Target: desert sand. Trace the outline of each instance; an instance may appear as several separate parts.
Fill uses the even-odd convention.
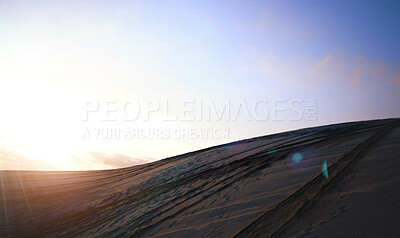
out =
[[[329,237],[400,237],[400,119],[380,120],[346,123],[299,130],[249,139],[196,151],[147,164],[114,170],[68,172],[20,171],[0,171],[0,237],[180,237],[268,237],[272,236]]]

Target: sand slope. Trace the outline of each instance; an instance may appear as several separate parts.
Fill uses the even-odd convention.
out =
[[[391,119],[340,124],[306,129],[246,140],[202,150],[143,165],[107,171],[65,172],[1,171],[0,222],[0,237],[73,237],[80,236],[189,237],[239,237],[298,236],[399,236],[400,208],[399,204],[400,192],[400,131],[399,120]],[[329,178],[322,173],[322,166],[326,160]]]

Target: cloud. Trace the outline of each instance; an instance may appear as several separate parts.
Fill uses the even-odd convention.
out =
[[[112,154],[94,151],[89,151],[91,152],[72,156],[65,164],[61,165],[53,164],[39,158],[30,157],[11,149],[8,149],[4,148],[0,148],[0,170],[75,170],[98,169],[120,168],[148,163],[155,160],[151,158],[136,158],[118,153]],[[53,156],[57,158],[57,155]]]
[[[29,157],[15,151],[6,149],[4,148],[0,148],[0,170],[55,170],[56,166],[53,165],[44,161]]]
[[[121,154],[117,153],[111,154],[101,152],[91,151],[90,153],[92,157],[92,161],[96,163],[101,163],[112,167],[113,168],[118,168],[132,166],[147,163],[155,159],[147,158],[136,158]]]
[[[349,56],[342,54],[327,54],[325,57],[315,60],[308,58],[304,58],[293,60],[283,61],[269,55],[263,57],[263,59],[257,63],[258,70],[264,74],[268,79],[277,80],[288,86],[306,88],[312,88],[333,85],[349,87],[356,91],[360,91],[364,87],[376,89],[392,85],[398,90],[400,90],[399,84],[400,72],[399,68],[396,64],[385,62],[369,60],[361,56]]]
[[[392,77],[391,86],[393,86],[399,93],[400,91],[400,65],[397,69],[397,74],[396,74]]]

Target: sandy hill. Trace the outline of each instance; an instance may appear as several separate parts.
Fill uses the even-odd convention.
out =
[[[400,236],[400,124],[398,119],[381,120],[347,123],[300,130],[250,139],[198,151],[143,165],[120,169],[100,171],[66,172],[0,171],[0,237],[100,237],[108,236],[133,237],[224,237],[313,236],[332,237]]]

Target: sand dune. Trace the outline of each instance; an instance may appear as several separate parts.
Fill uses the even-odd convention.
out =
[[[399,236],[400,202],[400,121],[395,119],[340,124],[300,130],[250,139],[197,151],[148,164],[120,169],[100,171],[68,172],[1,171],[0,222],[0,237],[73,237],[80,236],[95,237],[99,236],[144,237],[225,237],[312,236]],[[323,165],[326,161],[327,169],[323,173]]]

